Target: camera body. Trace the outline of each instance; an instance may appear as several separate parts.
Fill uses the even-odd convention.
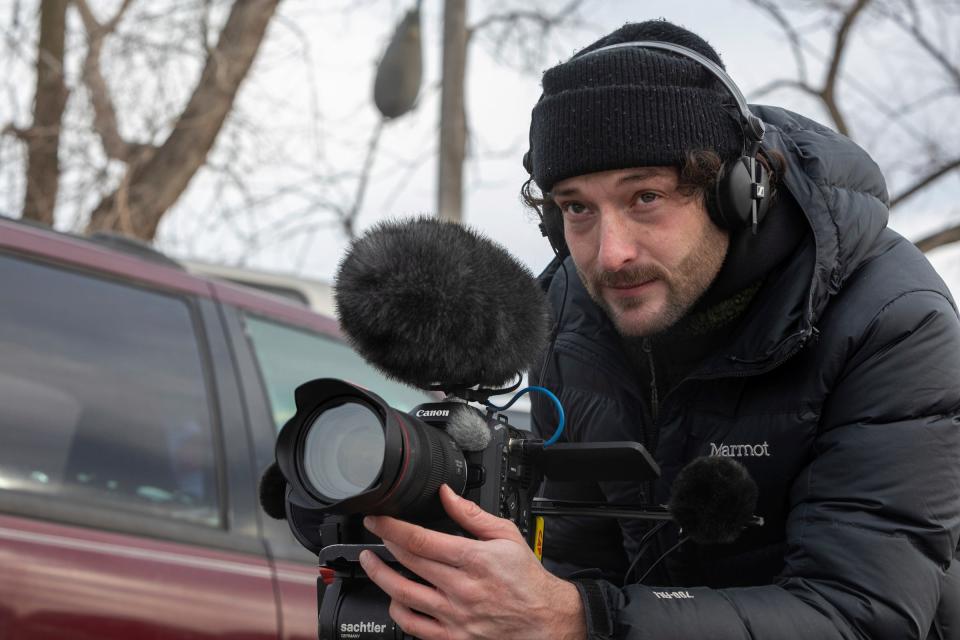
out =
[[[322,577],[318,582],[319,638],[406,638],[388,616],[389,598],[367,578],[359,564],[360,551],[369,550],[408,575],[380,542],[362,526],[363,515],[391,515],[452,535],[467,535],[444,514],[437,491],[443,482],[487,512],[513,521],[533,549],[542,537],[542,520],[532,514],[532,502],[542,477],[525,442],[531,434],[512,427],[503,416],[490,410],[484,412],[460,400],[423,404],[406,413],[391,408],[375,394],[338,380],[325,379],[307,383],[296,390],[297,414],[283,427],[277,441],[277,463],[287,481],[286,506],[288,524],[300,543],[319,556]]]
[[[484,511],[512,521],[527,541],[533,543],[535,532],[534,519],[531,512],[531,504],[542,478],[527,449],[521,446],[522,441],[531,438],[531,433],[514,428],[508,422],[506,417],[491,411],[484,412],[460,402],[443,402],[420,405],[409,413],[422,419],[428,425],[449,432],[447,427],[454,412],[473,411],[477,420],[483,420],[490,433],[490,442],[480,451],[463,450],[467,468],[467,482],[461,495],[479,505]],[[430,528],[445,530],[443,521],[428,523]]]
[[[283,511],[294,535],[302,545],[318,556],[321,572],[318,582],[320,640],[407,638],[389,617],[389,598],[369,580],[359,564],[360,551],[369,550],[412,579],[419,580],[400,565],[380,541],[361,525],[364,515],[389,515],[452,535],[468,535],[446,516],[439,499],[439,488],[444,484],[485,511],[513,522],[539,558],[542,554],[542,515],[576,515],[668,519],[665,508],[646,509],[629,506],[534,499],[544,475],[554,481],[644,481],[659,477],[659,468],[644,447],[635,442],[553,443],[532,439],[530,433],[516,429],[492,409],[484,411],[452,396],[443,402],[422,404],[408,413],[394,409],[374,393],[337,379],[319,379],[301,385],[295,392],[296,412],[277,436],[276,465],[283,478]],[[457,393],[477,399],[480,391],[462,390]]]
[[[326,530],[332,544],[322,547],[320,554],[320,564],[333,571],[328,583],[318,586],[319,638],[407,638],[388,616],[389,597],[368,579],[359,565],[359,553],[366,548],[376,553],[396,570],[412,578],[417,579],[396,562],[381,544],[356,542],[370,537],[359,522],[361,516],[347,516],[348,522],[328,522],[334,526]],[[538,528],[531,512],[531,503],[540,481],[535,469],[516,442],[529,437],[528,433],[515,429],[497,414],[483,414],[470,407],[486,419],[492,436],[488,446],[479,451],[464,451],[468,481],[462,494],[488,512],[513,521],[532,547],[536,543]],[[445,429],[451,409],[458,409],[461,403],[442,402],[421,405],[409,412],[413,416],[423,416],[426,424],[438,429]],[[420,522],[429,528],[455,534],[462,533],[448,518],[441,517]],[[328,521],[339,519],[333,515]]]

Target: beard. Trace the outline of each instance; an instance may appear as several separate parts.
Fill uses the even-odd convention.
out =
[[[606,313],[622,336],[629,337],[648,337],[661,333],[673,326],[686,315],[712,284],[724,262],[729,244],[728,235],[711,224],[698,242],[677,265],[670,271],[657,264],[640,265],[616,271],[601,271],[589,274],[577,267],[577,271],[589,295]],[[648,293],[637,296],[610,301],[602,295],[608,287],[630,287],[640,285],[657,279],[666,289],[665,295],[656,296]],[[658,304],[658,297],[662,297],[662,304]]]

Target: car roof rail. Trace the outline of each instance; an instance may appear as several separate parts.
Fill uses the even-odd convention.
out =
[[[4,212],[0,211],[0,219],[20,225],[28,226],[49,231],[53,231],[53,229],[48,225],[32,219],[22,218],[18,218]]]
[[[144,241],[112,231],[97,231],[85,238],[97,244],[147,260],[186,271],[185,267],[179,262],[156,249]]]
[[[99,231],[87,236],[59,231],[46,224],[31,219],[17,218],[0,211],[0,219],[20,225],[31,227],[52,233],[94,243],[101,246],[183,271],[187,271],[184,265],[141,240],[112,231]]]

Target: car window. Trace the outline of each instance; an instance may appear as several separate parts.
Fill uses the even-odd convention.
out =
[[[184,299],[0,254],[0,422],[0,489],[48,495],[73,501],[179,519],[209,526],[219,526],[221,521],[215,469],[214,442],[202,360],[190,308]]]
[[[245,324],[267,388],[276,428],[280,429],[295,412],[294,391],[299,385],[312,379],[328,377],[339,378],[372,391],[381,397],[393,408],[406,411],[421,403],[435,401],[430,395],[423,391],[387,379],[366,362],[348,345],[333,338],[295,328],[258,317],[246,315]]]

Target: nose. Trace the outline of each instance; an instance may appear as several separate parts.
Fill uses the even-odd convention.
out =
[[[608,210],[600,215],[600,242],[598,252],[598,263],[600,268],[605,271],[616,271],[636,261],[641,249],[630,227],[630,222],[622,212],[614,210]]]

